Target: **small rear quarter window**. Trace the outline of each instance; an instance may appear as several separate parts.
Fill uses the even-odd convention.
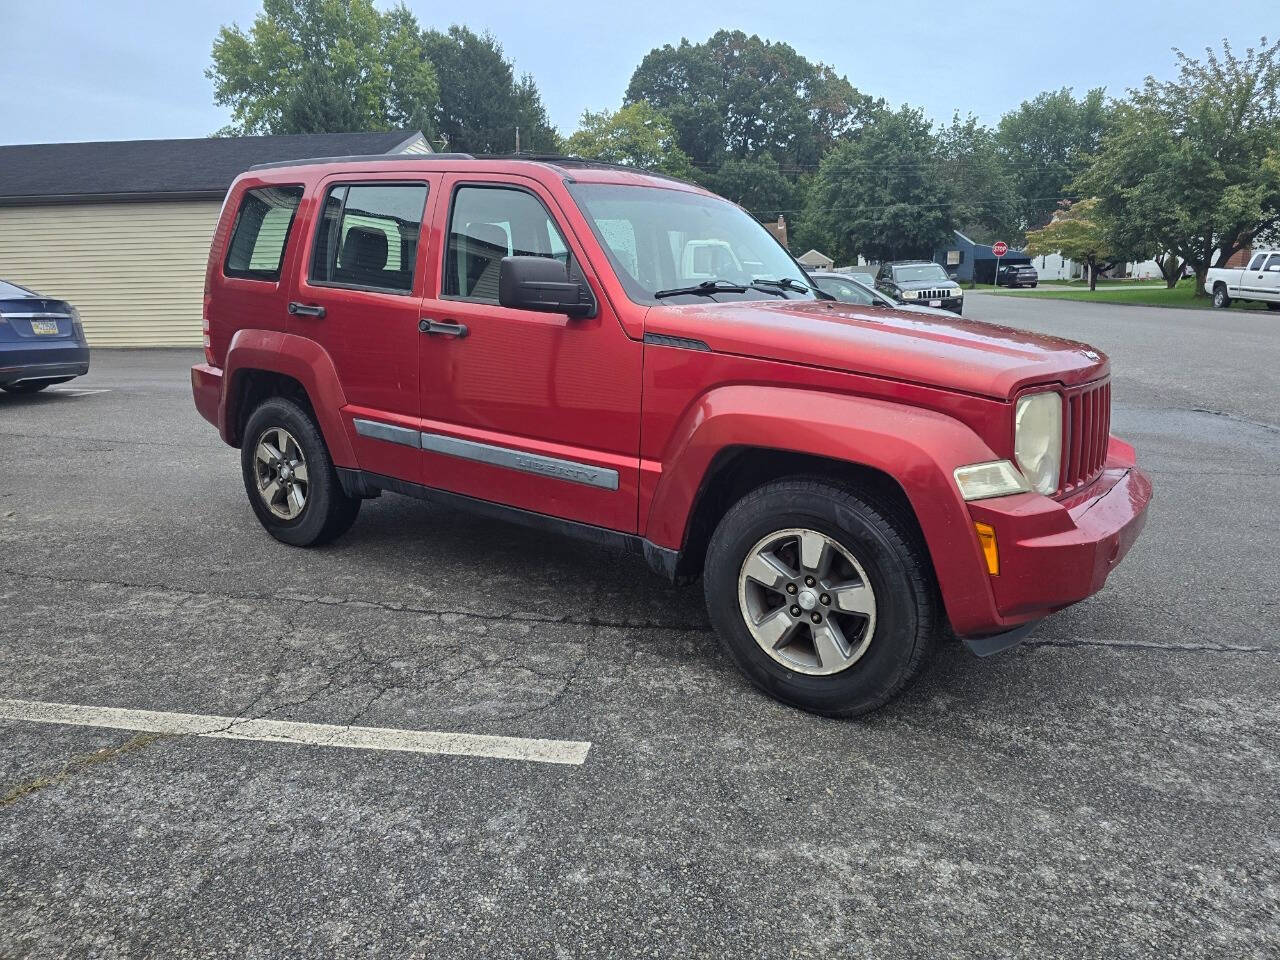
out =
[[[301,185],[250,189],[243,196],[232,232],[224,265],[225,276],[276,282],[279,278],[289,234],[303,193]]]

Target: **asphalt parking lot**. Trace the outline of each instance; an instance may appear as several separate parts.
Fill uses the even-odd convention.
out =
[[[1136,445],[1157,493],[1145,534],[1103,593],[1044,622],[1026,645],[984,661],[951,644],[904,697],[873,717],[843,723],[801,714],[752,691],[713,643],[698,588],[667,587],[636,560],[388,495],[367,505],[353,531],[331,547],[304,553],[264,534],[246,503],[236,459],[190,404],[187,351],[97,351],[90,376],[44,396],[0,398],[0,699],[229,718],[498,736],[581,745],[578,763],[316,745],[296,736],[243,740],[0,718],[0,957],[402,957],[1245,957],[1280,953],[1280,316],[1117,307],[973,296],[968,314],[1087,340],[1113,356],[1116,432]]]

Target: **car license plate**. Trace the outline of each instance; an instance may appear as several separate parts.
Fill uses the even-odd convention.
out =
[[[940,307],[943,302],[939,299],[934,299],[929,301],[929,307]]]
[[[59,331],[56,321],[42,320],[32,320],[31,325],[32,333],[36,335],[57,335]]]

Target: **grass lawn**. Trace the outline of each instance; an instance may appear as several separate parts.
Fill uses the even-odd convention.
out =
[[[1100,282],[1096,290],[1091,292],[1085,284],[1079,282],[1069,285],[1042,285],[1034,289],[1015,290],[984,288],[1003,296],[1055,299],[1088,302],[1181,308],[1212,309],[1212,303],[1208,297],[1197,297],[1193,277],[1181,282],[1173,289],[1168,289],[1162,281],[1142,282]],[[1232,303],[1232,309],[1267,310],[1266,304],[1237,301]]]

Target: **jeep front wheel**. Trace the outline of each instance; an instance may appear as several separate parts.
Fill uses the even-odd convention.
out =
[[[260,404],[250,416],[243,433],[241,455],[243,479],[252,508],[265,529],[279,541],[296,546],[314,546],[329,542],[346,532],[357,517],[361,500],[345,495],[319,430],[309,414],[294,402],[276,396]]]
[[[823,480],[784,480],[760,487],[733,506],[718,525],[709,548],[704,575],[709,617],[729,654],[752,682],[784,703],[823,714],[851,716],[872,711],[900,693],[918,674],[933,644],[936,628],[936,602],[930,566],[909,520],[890,504],[863,499],[853,489]]]

